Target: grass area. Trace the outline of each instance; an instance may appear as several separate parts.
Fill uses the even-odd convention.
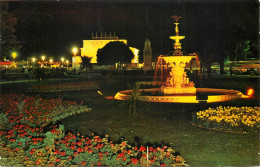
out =
[[[84,100],[85,103],[93,108],[92,112],[71,117],[62,122],[67,130],[78,131],[88,134],[94,132],[100,135],[109,134],[112,140],[116,141],[124,138],[131,143],[138,145],[142,144],[153,145],[169,145],[175,148],[176,151],[180,152],[189,164],[193,166],[212,166],[219,165],[223,166],[227,165],[236,166],[244,166],[257,165],[259,164],[258,153],[258,135],[238,134],[233,134],[203,129],[194,127],[190,124],[191,118],[191,112],[204,108],[217,106],[218,104],[209,105],[205,106],[181,104],[168,104],[152,103],[149,110],[145,111],[133,118],[128,115],[128,109],[118,107],[121,101],[113,101],[105,99],[94,91],[90,92],[65,93],[60,96],[73,99],[76,97]],[[235,103],[220,103],[224,105],[246,105],[250,103],[244,101],[239,101]],[[113,95],[114,91],[102,91],[105,96]],[[256,101],[254,102],[250,101],[251,105],[254,105]]]
[[[142,79],[124,78],[119,77],[115,80],[106,80],[98,81],[101,86],[102,96],[95,91],[81,91],[41,94],[45,97],[62,97],[69,100],[75,100],[79,101],[83,100],[86,105],[92,108],[92,112],[76,115],[66,119],[62,122],[67,130],[80,132],[84,134],[88,134],[94,132],[100,135],[108,134],[112,140],[117,141],[123,137],[128,141],[136,145],[170,145],[183,156],[186,161],[192,166],[251,166],[259,165],[259,135],[241,134],[234,134],[198,128],[191,125],[191,113],[200,110],[210,107],[215,107],[219,105],[228,106],[252,106],[259,105],[259,99],[247,100],[239,100],[234,102],[214,104],[207,104],[203,106],[195,104],[173,104],[151,103],[149,111],[144,111],[135,117],[128,116],[128,109],[118,107],[122,101],[109,100],[104,97],[109,96],[114,96],[117,91],[127,89],[127,83],[133,83]],[[248,86],[254,86],[258,91],[259,78],[246,80],[239,78],[213,78],[212,81],[202,86],[225,88],[230,88],[239,90],[245,93],[244,89]]]

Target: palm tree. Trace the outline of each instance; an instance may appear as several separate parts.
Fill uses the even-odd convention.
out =
[[[122,104],[126,106],[127,106],[129,111],[129,116],[133,111],[134,116],[136,115],[137,111],[139,111],[143,109],[147,109],[149,107],[148,103],[141,100],[140,97],[140,93],[139,89],[141,84],[140,83],[136,83],[133,88],[131,91],[131,85],[128,85],[131,92],[131,94],[129,98]]]
[[[87,77],[87,68],[90,68],[92,66],[91,61],[92,57],[86,57],[88,56],[84,57],[81,57],[82,61],[81,64],[81,68],[84,69],[85,67],[86,71],[86,80],[88,80]]]

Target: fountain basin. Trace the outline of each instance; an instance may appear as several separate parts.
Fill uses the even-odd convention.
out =
[[[153,102],[174,103],[199,103],[204,102],[209,103],[222,102],[239,99],[240,98],[244,98],[247,97],[240,92],[241,91],[233,90],[222,89],[202,88],[196,88],[196,94],[181,94],[157,95],[155,94],[160,94],[161,90],[161,88],[154,88],[150,89],[140,89],[139,92],[139,99],[142,101]],[[132,90],[125,90],[117,93],[114,97],[115,99],[120,100],[127,100],[130,98]]]

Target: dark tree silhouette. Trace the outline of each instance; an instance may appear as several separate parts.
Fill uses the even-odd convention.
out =
[[[91,62],[90,64],[92,57],[81,57],[82,60],[81,67],[83,70],[85,67],[86,71],[86,80],[88,80],[87,75],[87,68],[89,68],[89,70],[92,66]]]
[[[1,60],[9,56],[12,51],[16,51],[22,47],[17,39],[17,38],[15,34],[16,29],[15,27],[17,24],[17,19],[13,15],[9,13],[9,6],[8,2],[1,2],[1,6],[0,15],[1,15],[0,19],[1,29],[0,33],[1,49],[0,56],[1,54]]]
[[[97,55],[97,61],[98,65],[113,65],[116,63],[130,63],[134,56],[132,52],[129,48],[130,47],[126,45],[122,42],[117,41],[115,42],[111,42],[106,45],[101,49],[98,50]]]

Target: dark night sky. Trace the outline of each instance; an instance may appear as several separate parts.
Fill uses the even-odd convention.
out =
[[[220,50],[229,50],[238,41],[248,39],[254,41],[258,41],[258,1],[244,0],[237,1],[233,0],[203,1],[194,0],[180,1],[150,1],[95,1],[73,2],[10,2],[10,12],[14,14],[18,19],[17,32],[18,39],[23,42],[23,47],[21,50],[21,57],[25,58],[28,56],[38,56],[44,53],[49,56],[58,57],[64,55],[71,56],[71,50],[72,46],[82,47],[82,40],[90,39],[92,32],[102,31],[105,32],[115,32],[120,38],[127,39],[130,46],[143,50],[144,42],[146,38],[150,39],[152,43],[153,54],[154,58],[160,54],[166,54],[171,50],[173,43],[169,36],[174,35],[174,20],[169,16],[180,15],[184,18],[180,20],[180,35],[186,35],[186,39],[182,41],[183,45],[183,50],[187,52],[199,52],[201,55],[204,49],[213,54],[218,55]]]

